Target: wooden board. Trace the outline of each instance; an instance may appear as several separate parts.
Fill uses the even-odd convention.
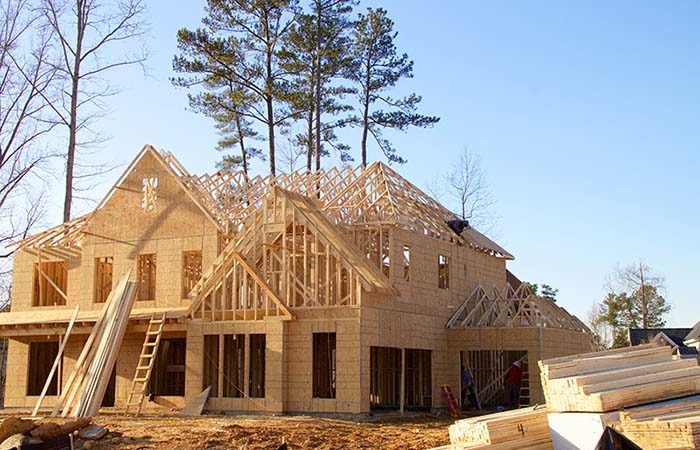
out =
[[[551,408],[558,411],[605,412],[642,404],[689,395],[700,392],[700,367],[697,359],[681,359],[673,355],[673,350],[670,346],[652,344],[619,350],[578,355],[539,362],[541,379],[547,403]]]
[[[542,405],[537,407],[524,408],[460,420],[449,427],[450,441],[454,445],[498,444],[516,441],[549,439],[549,429],[547,423],[547,414],[551,411]]]

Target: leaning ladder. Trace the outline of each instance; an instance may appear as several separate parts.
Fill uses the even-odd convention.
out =
[[[453,417],[460,417],[460,411],[459,406],[455,397],[449,385],[442,385],[440,386],[442,393],[443,397],[447,403],[450,412]]]
[[[530,396],[529,373],[529,369],[528,360],[524,359],[522,363],[523,365],[523,377],[521,383],[521,388],[519,393],[518,404],[521,408],[525,407],[529,407],[530,403]]]
[[[125,414],[129,413],[130,408],[136,407],[135,415],[138,416],[141,411],[154,362],[157,354],[166,316],[165,312],[158,318],[154,312],[150,319],[143,346],[131,385],[131,389],[127,400]]]

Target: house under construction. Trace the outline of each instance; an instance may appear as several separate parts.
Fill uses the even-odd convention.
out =
[[[0,337],[9,338],[5,407],[34,407],[55,361],[59,361],[57,375],[47,384],[44,405],[54,405],[120,276],[131,271],[137,282],[135,299],[102,404],[124,406],[143,362],[146,336],[157,335],[156,353],[148,360],[145,391],[159,405],[179,407],[211,385],[206,409],[221,411],[363,413],[378,409],[445,407],[441,385],[459,389],[461,365],[471,369],[483,404],[500,400],[504,372],[514,360],[531,361],[522,394],[524,403],[544,401],[535,361],[590,350],[586,326],[555,303],[532,294],[524,284],[509,283],[506,262],[514,257],[382,163],[360,166],[250,178],[237,171],[193,176],[170,154],[146,145],[97,208],[91,213],[23,240],[15,253],[11,312],[0,314]],[[65,338],[69,323],[73,331]]]

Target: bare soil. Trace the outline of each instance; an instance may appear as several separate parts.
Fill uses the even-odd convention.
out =
[[[104,415],[94,419],[93,423],[109,428],[108,435],[89,448],[94,449],[106,449],[115,448],[135,450],[140,449],[243,449],[248,450],[277,449],[285,441],[289,450],[296,449],[425,449],[448,444],[448,426],[455,420],[448,416],[437,418],[422,416],[386,419],[370,422],[364,422],[303,416],[206,416],[199,418],[185,418],[174,416],[145,416],[136,418]]]

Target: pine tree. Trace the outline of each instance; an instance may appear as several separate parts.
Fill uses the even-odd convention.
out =
[[[330,153],[322,147],[324,143],[338,151],[342,160],[349,160],[349,146],[338,143],[335,129],[346,122],[339,120],[323,121],[323,115],[335,116],[352,108],[342,102],[343,96],[355,91],[338,83],[338,79],[347,72],[351,63],[349,51],[349,34],[352,24],[349,18],[355,0],[312,0],[310,5],[311,13],[301,15],[287,36],[283,53],[283,67],[295,75],[294,81],[289,85],[288,100],[304,119],[304,131],[297,136],[297,142],[306,148],[307,170],[312,170],[314,157],[316,171],[321,168],[321,157]]]
[[[361,14],[353,32],[353,69],[348,72],[348,76],[359,86],[358,97],[362,115],[351,117],[351,123],[362,128],[361,151],[363,165],[367,165],[367,137],[371,135],[389,162],[404,163],[405,159],[399,156],[389,140],[383,137],[383,129],[394,129],[404,131],[410,126],[424,127],[431,126],[439,121],[438,117],[421,115],[416,112],[421,97],[413,93],[405,97],[396,99],[387,95],[387,91],[394,87],[400,79],[413,77],[413,62],[405,53],[399,56],[394,41],[398,33],[394,31],[394,23],[387,15],[387,11],[381,8],[375,9],[369,7],[366,14]]]
[[[613,347],[627,346],[627,328],[660,328],[665,326],[665,317],[672,307],[661,293],[665,290],[663,276],[654,275],[650,268],[642,263],[638,263],[624,268],[618,268],[608,282],[610,291],[601,304],[602,315],[606,323],[613,329]]]
[[[231,170],[241,167],[244,173],[248,176],[249,170],[250,158],[256,158],[264,159],[264,153],[259,149],[251,146],[245,141],[257,140],[259,135],[252,127],[252,121],[242,116],[241,114],[234,110],[221,112],[220,116],[215,117],[216,122],[216,126],[221,136],[218,142],[217,150],[224,152],[233,151],[239,151],[241,156],[226,153],[217,165],[221,169]]]
[[[269,171],[275,175],[275,129],[295,114],[290,114],[285,107],[281,87],[285,82],[286,73],[280,70],[279,59],[282,38],[288,33],[295,16],[295,0],[208,0],[202,28],[193,31],[186,29],[179,30],[177,36],[180,54],[174,57],[173,70],[190,76],[174,78],[172,82],[177,86],[186,87],[198,86],[204,91],[189,96],[191,105],[195,110],[211,117],[219,124],[219,130],[234,137],[241,148],[241,161],[246,160],[247,156],[241,132],[251,127],[247,126],[241,128],[230,122],[236,118],[257,121],[267,128]],[[228,141],[224,141],[224,148],[229,148]]]

